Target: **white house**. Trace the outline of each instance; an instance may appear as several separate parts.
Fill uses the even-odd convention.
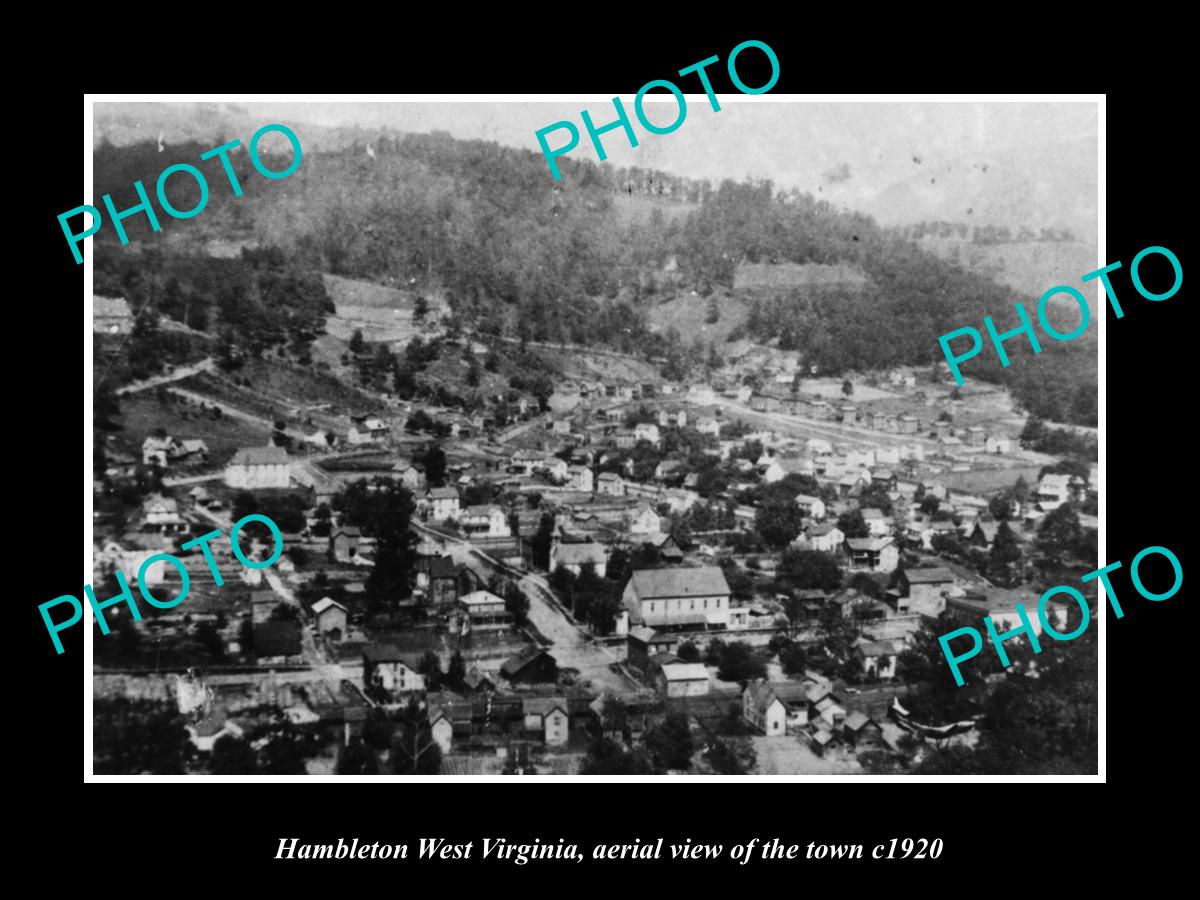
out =
[[[390,430],[384,422],[377,418],[367,418],[361,422],[357,422],[351,425],[348,434],[347,439],[350,444],[355,445],[384,441],[389,437]]]
[[[658,445],[661,439],[658,425],[653,423],[638,423],[634,429],[634,437],[635,441],[647,441],[654,445]]]
[[[993,454],[1007,454],[1011,452],[1012,448],[1012,443],[1009,437],[1001,435],[990,435],[986,438],[985,447],[986,453]]]
[[[254,489],[287,488],[290,484],[290,478],[287,451],[281,447],[266,447],[244,448],[237,451],[225,470],[224,478],[226,485],[232,488]]]
[[[570,465],[567,471],[568,477],[568,481],[567,485],[570,490],[587,493],[592,493],[594,490],[594,478],[592,470],[589,467],[581,465]]]
[[[566,699],[558,697],[548,698],[525,698],[522,703],[522,709],[525,731],[541,734],[545,743],[550,746],[560,746],[568,743],[569,733],[569,719]]]
[[[607,572],[607,550],[603,544],[591,541],[570,543],[556,541],[552,544],[550,554],[550,571],[554,572],[563,567],[575,575],[580,575],[583,566],[590,563],[599,577],[604,578]]]
[[[426,687],[425,678],[418,670],[419,658],[417,654],[404,653],[394,646],[387,644],[368,644],[363,650],[363,686],[373,686],[395,693],[423,691]]]
[[[436,521],[443,521],[458,517],[460,510],[459,495],[457,489],[453,487],[430,488],[424,496],[422,505],[429,510],[429,517]]]
[[[166,468],[169,459],[174,447],[173,438],[167,437],[160,438],[152,435],[146,437],[142,445],[143,465],[155,465]]]
[[[646,534],[657,533],[661,531],[661,518],[649,504],[642,504],[631,517],[628,530],[632,534]]]
[[[802,540],[811,549],[826,552],[836,552],[842,545],[845,540],[845,535],[836,525],[824,524],[810,524],[798,540]]]
[[[782,736],[807,724],[808,718],[808,685],[796,682],[759,682],[747,684],[742,697],[743,718],[755,728],[768,736]]]
[[[459,524],[464,533],[470,537],[503,538],[511,537],[511,531],[506,514],[500,506],[491,504],[467,507],[462,513]]]
[[[795,498],[795,502],[799,509],[807,516],[816,520],[823,520],[826,514],[826,508],[824,503],[819,497],[803,494],[798,494]]]
[[[666,697],[706,696],[709,690],[709,677],[706,667],[700,663],[680,663],[663,664],[655,680],[661,694]]]
[[[347,619],[347,608],[326,596],[312,605],[312,612],[314,616],[318,633],[328,637],[335,641],[339,641],[345,636]]]
[[[598,476],[596,489],[598,493],[611,496],[624,496],[625,492],[625,484],[623,479],[617,473],[609,472],[604,472]]]

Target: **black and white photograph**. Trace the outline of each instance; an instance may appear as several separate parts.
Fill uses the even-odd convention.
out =
[[[48,648],[84,632],[88,779],[133,781],[249,777],[255,780],[642,779],[804,780],[1101,777],[1100,617],[1115,618],[1100,578],[1102,516],[1100,323],[1111,303],[1099,278],[1104,248],[1103,97],[823,97],[719,90],[720,105],[680,78],[683,95],[553,97],[189,99],[97,95],[89,102],[91,198],[62,224],[62,258],[84,276],[93,329],[86,369],[93,490],[85,500],[92,558],[90,589],[42,606]],[[1147,290],[1166,292],[1174,256],[1140,262]],[[1125,257],[1121,301],[1136,306]]]

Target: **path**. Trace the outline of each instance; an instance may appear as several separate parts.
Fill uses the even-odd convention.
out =
[[[165,384],[180,380],[205,371],[211,371],[215,364],[212,358],[208,357],[190,366],[180,367],[165,375],[156,376],[148,379],[121,387],[115,393],[120,396],[150,389]]]

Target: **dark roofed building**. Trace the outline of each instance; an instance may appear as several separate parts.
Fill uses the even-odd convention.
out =
[[[267,619],[269,620],[253,623],[254,648],[256,657],[261,660],[266,659],[297,657],[301,655],[301,632],[299,624],[294,621]]]
[[[558,670],[557,663],[553,656],[542,648],[534,646],[521,651],[508,659],[501,666],[501,674],[510,681],[516,683],[529,683],[552,682],[557,679]]]

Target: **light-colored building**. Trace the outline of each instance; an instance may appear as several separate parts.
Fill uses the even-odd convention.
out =
[[[588,466],[578,465],[570,465],[567,471],[567,486],[569,490],[587,493],[592,493],[594,489],[594,478],[592,470]]]
[[[557,541],[551,545],[550,560],[550,569],[551,573],[563,567],[578,577],[584,565],[591,564],[596,574],[603,579],[607,573],[607,548],[598,542],[563,542]]]
[[[346,634],[347,614],[347,608],[326,596],[312,605],[312,611],[318,633],[329,638],[334,641],[341,641]]]
[[[428,510],[430,518],[436,521],[443,521],[453,518],[457,518],[460,512],[459,497],[457,489],[453,487],[441,487],[428,489],[421,503]]]
[[[728,622],[730,591],[723,572],[718,566],[637,570],[632,573],[624,591],[623,600],[633,624],[643,624],[653,628],[726,626]]]
[[[569,733],[569,723],[568,706],[566,700],[560,697],[527,698],[522,701],[522,708],[525,731],[540,734],[545,743],[550,746],[560,746],[568,743]]]
[[[290,477],[287,451],[281,447],[266,447],[244,448],[237,451],[225,470],[224,478],[226,485],[232,488],[251,489],[284,489],[290,486]]]
[[[506,514],[500,506],[491,504],[467,507],[462,513],[460,521],[460,529],[470,537],[499,538],[511,537],[511,531]]]
[[[375,686],[395,694],[422,691],[426,688],[425,677],[418,672],[419,658],[417,654],[402,652],[391,644],[370,644],[363,648],[363,682],[365,687]]]
[[[649,534],[661,532],[661,518],[654,509],[647,504],[642,504],[633,514],[630,519],[628,530],[631,534]]]
[[[612,472],[605,472],[600,474],[597,480],[597,492],[604,495],[615,496],[624,496],[625,492],[625,485],[624,481],[619,474]]]
[[[853,570],[886,573],[894,571],[899,562],[899,550],[890,538],[869,537],[867,538],[847,538],[844,544],[849,566]]]
[[[678,697],[705,696],[709,690],[709,679],[706,667],[700,663],[678,663],[666,663],[660,667],[655,677],[656,685],[661,695],[669,698]]]
[[[458,603],[470,620],[472,627],[493,624],[509,624],[511,617],[506,608],[506,604],[504,599],[486,590],[478,590],[459,597]]]

